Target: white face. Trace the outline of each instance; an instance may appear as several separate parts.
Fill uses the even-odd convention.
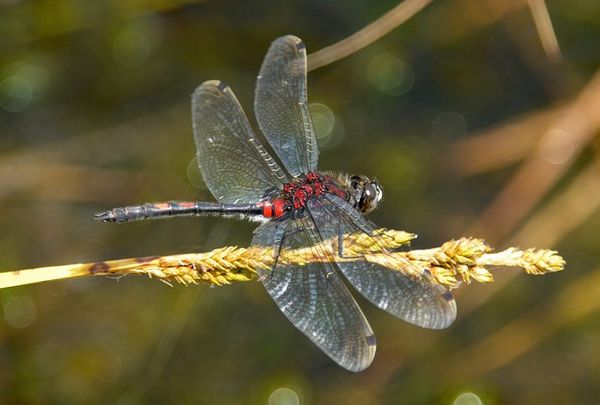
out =
[[[379,183],[374,181],[372,184],[374,187],[376,191],[376,203],[378,203],[382,200],[383,196],[383,191],[380,186]]]

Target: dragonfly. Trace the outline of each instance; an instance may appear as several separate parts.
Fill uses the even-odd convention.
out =
[[[252,220],[260,223],[253,233],[252,245],[273,248],[274,258],[272,268],[259,271],[259,280],[288,320],[335,362],[346,369],[355,372],[363,370],[372,363],[376,349],[376,339],[371,327],[339,273],[368,301],[398,318],[423,328],[442,329],[451,325],[456,316],[456,305],[451,293],[433,282],[427,270],[421,270],[417,277],[364,260],[338,260],[345,255],[343,241],[352,236],[366,238],[375,246],[382,246],[381,253],[387,254],[372,222],[364,217],[382,201],[383,190],[377,181],[361,175],[349,175],[318,171],[318,147],[309,109],[307,93],[307,54],[305,45],[297,36],[288,35],[276,39],[269,48],[257,78],[254,105],[255,117],[263,137],[257,136],[231,88],[221,80],[210,80],[203,83],[194,91],[192,98],[193,133],[197,150],[197,160],[204,182],[217,202],[189,201],[173,201],[115,208],[96,214],[96,220],[119,223],[152,218],[192,215],[197,216],[211,215]],[[277,258],[283,253],[294,250],[308,252],[306,260],[291,263]],[[337,248],[326,249],[323,241],[337,241]]]

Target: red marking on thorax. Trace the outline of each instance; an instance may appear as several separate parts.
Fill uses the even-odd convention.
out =
[[[262,203],[263,211],[263,216],[267,218],[279,218],[292,209],[298,210],[306,207],[307,200],[325,193],[330,193],[344,199],[348,199],[348,195],[346,191],[338,185],[335,182],[330,176],[322,175],[312,172],[308,172],[304,179],[298,180],[288,183],[283,186],[283,196]]]

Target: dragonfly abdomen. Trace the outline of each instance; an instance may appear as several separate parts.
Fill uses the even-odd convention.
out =
[[[239,217],[253,217],[263,215],[263,208],[256,204],[225,204],[196,201],[170,201],[162,203],[147,203],[135,206],[118,207],[95,215],[95,219],[104,222],[115,222],[119,223],[128,222],[153,218],[158,218],[178,216],[210,216],[208,215]]]

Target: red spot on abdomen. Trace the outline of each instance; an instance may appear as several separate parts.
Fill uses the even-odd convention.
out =
[[[266,218],[271,218],[273,215],[273,206],[271,202],[267,201],[268,202],[262,203],[262,215]]]
[[[260,204],[262,208],[262,215],[266,218],[278,218],[282,216],[286,212],[287,204],[287,200],[281,198],[277,198],[270,201],[266,201]]]
[[[285,208],[286,202],[284,199],[279,199],[279,198],[273,200],[273,205],[275,218],[278,218],[282,216],[285,212]]]

